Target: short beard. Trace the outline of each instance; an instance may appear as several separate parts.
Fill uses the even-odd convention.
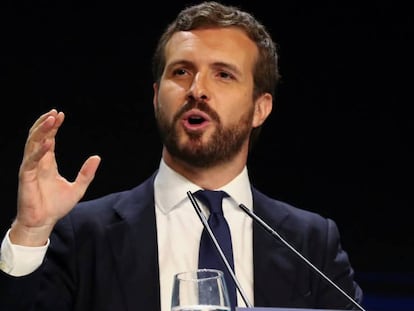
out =
[[[224,128],[217,113],[213,110],[204,102],[195,103],[191,102],[183,106],[181,110],[176,113],[170,125],[165,115],[159,109],[155,112],[159,131],[163,143],[165,147],[172,156],[184,162],[200,168],[208,168],[231,160],[239,153],[243,145],[250,135],[253,116],[253,108],[241,117],[239,121],[227,128]],[[202,145],[202,133],[187,133],[190,140],[188,144],[180,146],[177,128],[177,123],[180,122],[182,114],[196,107],[206,113],[218,124],[216,130],[206,144]]]

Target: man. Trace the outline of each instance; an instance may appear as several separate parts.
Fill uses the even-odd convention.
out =
[[[249,151],[262,125],[271,112],[274,93],[279,77],[275,45],[264,26],[246,12],[214,2],[205,2],[184,9],[162,34],[154,55],[153,70],[155,80],[153,102],[155,114],[163,144],[162,156],[159,168],[151,177],[133,189],[108,195],[94,200],[79,202],[93,179],[101,158],[95,155],[87,159],[72,183],[60,175],[54,154],[56,135],[64,120],[64,113],[53,109],[39,117],[30,129],[19,172],[18,205],[16,217],[3,241],[1,250],[0,301],[1,310],[158,310],[169,311],[173,275],[178,272],[197,269],[200,236],[203,228],[187,196],[188,191],[193,193],[200,189],[223,190],[230,196],[223,199],[224,214],[231,228],[235,275],[253,306],[276,307],[358,309],[356,305],[324,280],[285,246],[258,227],[238,206],[242,203],[260,216],[358,303],[362,301],[362,291],[354,279],[354,274],[347,255],[341,247],[337,227],[333,221],[270,198],[257,190],[250,182],[246,165]],[[239,294],[237,306],[245,306]]]

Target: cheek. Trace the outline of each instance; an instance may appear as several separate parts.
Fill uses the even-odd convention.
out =
[[[158,116],[162,115],[162,118],[167,122],[171,122],[177,112],[185,103],[185,94],[179,88],[175,87],[172,82],[164,82],[160,84],[158,94],[157,93],[156,113]]]
[[[224,122],[230,122],[236,124],[239,122],[246,123],[246,121],[252,123],[254,116],[254,105],[251,99],[251,94],[246,94],[243,96],[241,96],[236,99],[231,100],[232,105],[225,105],[225,110],[220,113],[222,116]],[[229,103],[229,101],[226,102]]]
[[[167,80],[163,80],[159,86],[158,97],[158,106],[163,109],[169,109],[173,110],[178,107],[185,103],[185,96],[186,94],[184,89],[175,83],[171,81]]]

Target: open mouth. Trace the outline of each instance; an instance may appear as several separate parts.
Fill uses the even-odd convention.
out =
[[[206,120],[202,117],[198,116],[190,116],[188,119],[188,123],[192,125],[196,125],[201,124]]]
[[[208,114],[197,109],[193,109],[190,111],[186,112],[183,116],[183,121],[184,127],[190,130],[198,130],[208,126],[211,120]]]

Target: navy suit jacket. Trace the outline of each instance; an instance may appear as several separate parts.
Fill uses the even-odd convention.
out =
[[[157,241],[154,201],[154,175],[140,185],[130,190],[111,194],[97,199],[81,202],[65,217],[58,222],[52,235],[46,257],[41,267],[29,275],[21,277],[12,277],[0,271],[0,311],[7,311],[110,311],[160,311],[160,294]],[[278,307],[352,309],[354,305],[312,270],[289,249],[261,228],[253,225],[254,305],[258,307]],[[354,279],[354,273],[346,253],[341,247],[338,229],[333,221],[270,198],[253,188],[253,203],[255,213],[265,221],[341,288],[358,302],[362,301],[362,291]]]

